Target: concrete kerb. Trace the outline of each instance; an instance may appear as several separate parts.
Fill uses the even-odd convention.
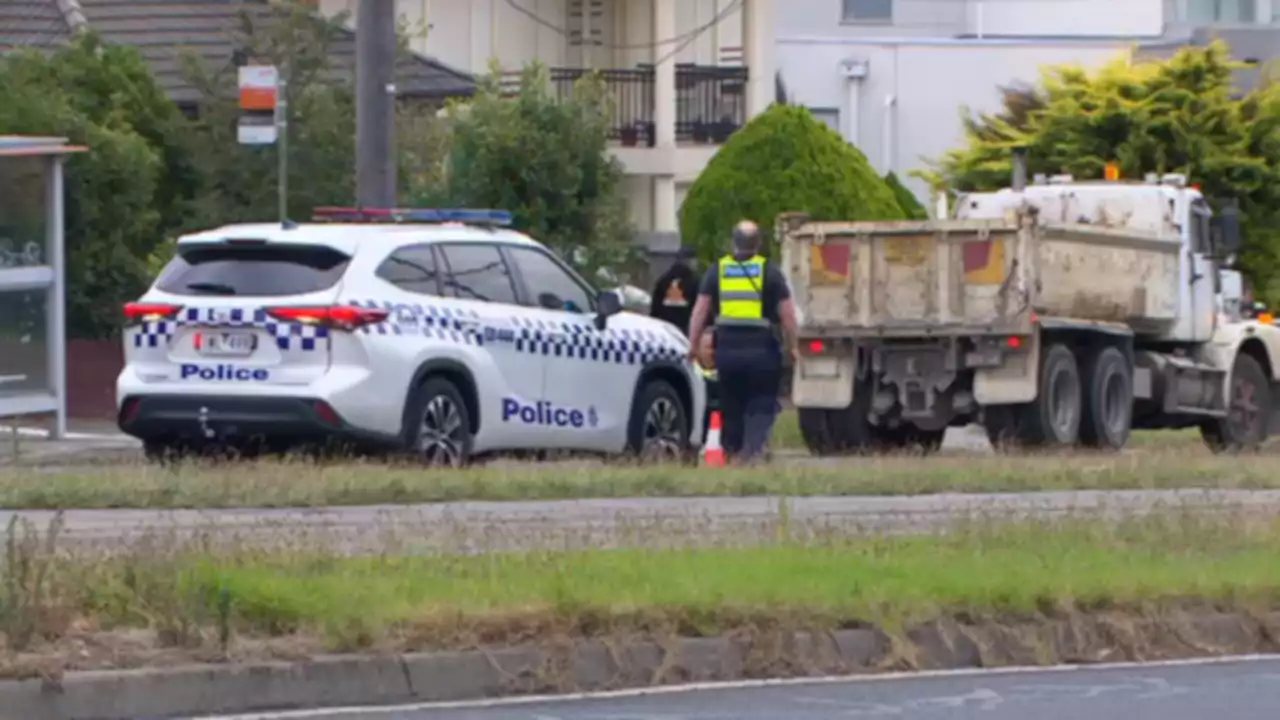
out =
[[[936,623],[915,627],[896,638],[876,629],[674,640],[670,643],[593,640],[497,650],[390,655],[329,656],[301,663],[282,662],[68,673],[58,681],[36,679],[0,682],[0,717],[4,720],[125,720],[259,712],[278,710],[464,701],[515,695],[600,691],[671,684],[725,681],[765,677],[811,677],[897,670],[923,670],[1172,659],[1218,655],[1276,652],[1280,613],[1261,617],[1231,614],[1170,614],[1133,619],[1122,617],[1073,617],[1016,625]]]

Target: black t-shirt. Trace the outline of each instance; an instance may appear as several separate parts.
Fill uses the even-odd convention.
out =
[[[766,260],[764,270],[762,294],[764,318],[775,324],[780,323],[778,309],[780,303],[791,298],[790,288],[785,278],[772,261]],[[711,300],[711,317],[717,317],[719,313],[719,261],[704,274],[699,290],[699,294],[709,296]],[[744,262],[752,256],[738,258]]]
[[[671,323],[682,330],[687,335],[693,305],[696,298],[699,279],[695,271],[682,263],[678,263],[664,273],[658,280],[653,289],[650,312],[651,316]]]

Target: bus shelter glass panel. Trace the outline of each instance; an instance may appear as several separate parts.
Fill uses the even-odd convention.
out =
[[[49,376],[49,356],[47,312],[47,290],[0,290],[0,397],[52,392],[54,389]]]
[[[0,159],[0,269],[45,266],[49,265],[48,198],[48,175],[51,171],[50,157],[12,157]]]

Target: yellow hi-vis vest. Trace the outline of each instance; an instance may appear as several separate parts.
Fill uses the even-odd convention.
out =
[[[757,255],[742,262],[729,255],[720,260],[718,266],[719,296],[719,313],[715,325],[724,326],[769,327],[770,323],[764,316],[764,303],[763,294],[766,258]]]

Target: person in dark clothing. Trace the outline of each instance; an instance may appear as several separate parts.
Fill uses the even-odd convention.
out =
[[[699,337],[713,316],[715,361],[719,384],[719,403],[723,418],[723,443],[726,453],[732,458],[750,461],[760,458],[765,452],[780,406],[778,398],[783,362],[784,347],[794,360],[797,353],[797,331],[795,311],[787,281],[779,269],[760,254],[762,240],[757,225],[743,220],[733,229],[733,253],[722,258],[703,278],[690,320],[690,337]],[[783,330],[785,345],[779,341],[777,326]],[[696,344],[690,350],[691,360],[696,353]]]
[[[652,317],[672,323],[688,336],[691,313],[697,294],[698,274],[689,266],[694,253],[690,248],[682,247],[674,264],[658,278],[653,288],[650,313]]]

